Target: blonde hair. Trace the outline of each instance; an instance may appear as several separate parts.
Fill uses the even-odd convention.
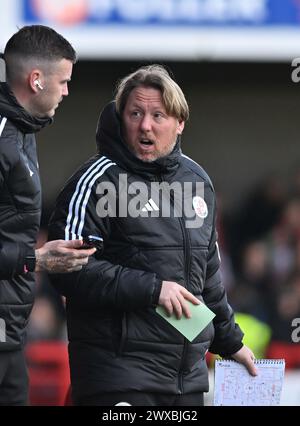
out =
[[[168,115],[176,117],[180,121],[187,121],[189,117],[189,108],[183,92],[179,86],[170,76],[166,69],[162,65],[153,64],[155,65],[144,66],[122,79],[118,84],[116,90],[116,96],[115,96],[117,112],[122,115],[131,91],[137,87],[141,87],[141,86],[154,88],[161,91],[163,104]]]

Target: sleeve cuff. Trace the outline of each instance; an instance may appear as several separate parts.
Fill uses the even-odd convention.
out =
[[[152,296],[152,305],[156,307],[158,304],[160,293],[161,293],[162,281],[161,279],[157,278],[156,281],[154,289]]]
[[[221,357],[226,358],[230,357],[242,348],[245,345],[241,342],[239,342],[239,343],[232,347],[229,354],[228,352],[225,353],[219,353],[219,354]]]
[[[16,272],[19,274],[26,272],[24,268],[25,266],[25,261],[26,257],[35,257],[35,250],[32,248],[30,248],[24,244],[20,244],[19,246],[19,250],[18,263]]]

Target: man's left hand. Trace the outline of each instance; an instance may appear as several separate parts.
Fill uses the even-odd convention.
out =
[[[256,368],[254,363],[255,357],[253,353],[248,347],[244,345],[240,350],[230,356],[234,359],[234,360],[244,365],[252,376],[254,376],[258,375],[258,372]]]

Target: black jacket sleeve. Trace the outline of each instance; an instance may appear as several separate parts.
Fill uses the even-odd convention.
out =
[[[9,279],[16,275],[20,274],[24,272],[25,257],[29,255],[32,256],[34,255],[34,250],[29,248],[22,243],[3,241],[0,240],[0,279]],[[4,183],[4,179],[3,175],[0,169],[0,194],[1,192],[1,188]]]
[[[109,218],[101,219],[96,213],[96,203],[99,197],[95,197],[96,182],[87,203],[83,227],[80,235],[71,234],[72,238],[79,238],[85,235],[96,235],[104,238],[104,252],[102,256],[93,256],[89,259],[89,263],[79,272],[68,274],[56,274],[50,276],[52,283],[57,290],[68,298],[68,303],[76,304],[83,309],[98,309],[102,307],[127,311],[157,305],[162,281],[155,273],[143,271],[112,263],[109,256],[106,256],[106,245],[109,241],[111,224]],[[74,188],[80,177],[69,182],[58,197],[56,208],[50,221],[49,230],[49,240],[65,239],[69,208]]]
[[[213,321],[215,330],[215,337],[209,350],[213,353],[219,354],[222,356],[229,356],[238,351],[243,345],[242,340],[243,334],[238,325],[235,323],[233,310],[228,303],[225,289],[221,282],[220,267],[220,256],[217,241],[217,234],[215,226],[215,218],[209,250],[205,285],[203,295],[203,299],[206,304],[216,315]]]
[[[0,279],[11,279],[14,275],[23,273],[24,271],[25,256],[34,254],[27,251],[24,245],[19,243],[5,242],[0,242]]]
[[[51,280],[55,288],[62,294],[68,298],[68,302],[81,308],[86,309],[98,309],[103,307],[113,309],[118,309],[124,311],[129,311],[149,306],[153,306],[157,304],[159,292],[157,290],[161,285],[161,281],[156,274],[112,264],[108,261],[102,260],[98,260],[92,257],[89,262],[80,272],[76,272],[69,274],[59,274],[51,275]]]

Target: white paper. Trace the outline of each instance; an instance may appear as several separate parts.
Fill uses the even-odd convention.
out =
[[[267,360],[262,359],[254,361],[258,371],[258,376],[251,376],[243,365],[231,360],[217,360],[215,363],[215,375],[214,406],[275,406],[280,404],[280,400],[284,376],[285,363],[284,360]]]

